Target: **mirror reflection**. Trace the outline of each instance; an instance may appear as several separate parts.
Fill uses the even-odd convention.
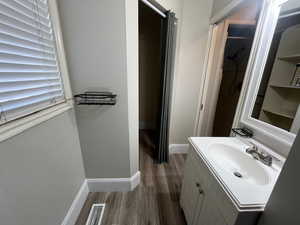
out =
[[[252,113],[252,117],[267,123],[296,134],[298,132],[300,125],[300,111],[299,107],[300,99],[300,23],[300,14],[295,13],[290,16],[280,16],[277,25],[269,53],[261,82]]]

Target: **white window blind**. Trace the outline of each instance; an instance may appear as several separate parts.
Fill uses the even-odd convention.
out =
[[[47,0],[0,0],[0,124],[31,114],[64,101],[64,95],[62,81],[60,73],[55,40],[51,22]]]

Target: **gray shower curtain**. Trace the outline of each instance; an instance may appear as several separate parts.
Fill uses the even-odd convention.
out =
[[[174,74],[175,49],[176,47],[176,26],[177,20],[174,13],[170,11],[166,13],[167,18],[164,21],[163,30],[165,39],[163,45],[163,56],[162,62],[163,60],[162,81],[162,90],[161,109],[159,125],[158,148],[158,159],[159,163],[168,162],[169,154],[169,129],[170,119],[172,86]]]

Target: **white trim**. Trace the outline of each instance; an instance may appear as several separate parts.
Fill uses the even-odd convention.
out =
[[[140,183],[140,171],[139,171],[133,175],[130,179],[131,185],[131,189],[129,190],[134,190]]]
[[[169,154],[184,154],[188,153],[189,148],[189,144],[170,144],[169,147]]]
[[[217,49],[213,52],[213,56],[212,63],[213,68],[210,69],[208,75],[208,82],[209,86],[207,86],[206,92],[211,93],[206,98],[203,103],[206,108],[206,113],[203,119],[207,120],[206,124],[206,128],[205,135],[208,136],[212,136],[216,110],[219,96],[220,88],[223,76],[223,66],[225,50],[226,43],[228,35],[228,31],[229,24],[225,19],[225,21],[217,25],[218,28],[216,45]]]
[[[208,76],[207,75],[207,71],[209,63],[211,49],[213,46],[212,47],[213,39],[213,32],[215,25],[210,25],[209,28],[208,41],[205,53],[204,65],[202,73],[201,80],[200,85],[201,83],[200,93],[198,98],[198,102],[197,111],[194,129],[194,136],[200,136],[201,134],[201,115],[203,108],[202,106],[203,102],[203,98],[205,90],[205,85],[207,81]]]
[[[142,0],[142,2],[148,6],[161,16],[164,18],[166,18],[166,15],[157,8],[147,0]]]
[[[254,63],[247,72],[246,76],[249,80],[247,84],[248,88],[246,94],[243,98],[243,106],[239,121],[242,126],[246,126],[254,131],[254,138],[259,141],[268,146],[278,153],[284,156],[287,156],[292,145],[296,135],[274,126],[251,117],[257,94],[263,74],[269,51],[277,23],[280,11],[282,1],[274,1],[265,1],[262,12],[261,25],[256,42],[257,47],[253,53]]]
[[[49,7],[49,11],[51,18],[54,34],[56,40],[55,41],[57,49],[58,60],[61,74],[61,76],[63,83],[65,98],[68,100],[73,98],[69,77],[68,67],[67,66],[66,55],[63,42],[63,39],[60,20],[57,3],[57,0],[50,0],[49,2],[48,0]]]
[[[233,0],[224,8],[218,12],[210,19],[210,23],[213,24],[217,23],[228,16],[229,15],[241,5],[245,0]]]
[[[80,213],[87,198],[89,191],[89,190],[86,179],[83,183],[80,189],[74,199],[61,225],[74,225]]]
[[[25,131],[26,130],[52,118],[72,108],[73,108],[72,92],[71,89],[68,70],[63,42],[62,34],[60,24],[58,9],[56,0],[48,0],[49,6],[49,12],[51,16],[51,20],[56,40],[58,59],[60,66],[61,76],[63,83],[64,92],[65,98],[65,102],[58,104],[34,113],[1,125],[0,126],[0,142],[12,137]]]
[[[261,39],[261,35],[260,35],[263,29],[264,19],[265,16],[263,12],[264,12],[266,5],[266,0],[264,0],[264,4],[262,6],[261,12],[259,17],[255,34],[250,54],[246,71],[239,99],[236,110],[232,127],[238,127],[240,122],[242,111],[247,93],[250,80],[250,75],[256,59],[256,54],[255,54],[258,50],[260,41]]]
[[[205,79],[203,84],[201,96],[199,96],[200,101],[203,106],[202,111],[201,108],[198,108],[197,116],[198,114],[196,125],[197,127],[195,132],[196,136],[211,136],[214,120],[220,86],[222,78],[222,66],[227,36],[228,35],[227,31],[229,24],[225,21],[216,25],[212,26],[212,37],[208,54],[208,63],[206,67],[205,74]]]
[[[81,211],[88,196],[89,192],[125,192],[134,190],[138,186],[140,182],[140,170],[131,177],[127,178],[103,178],[89,179],[85,179],[80,189],[76,195],[61,225],[74,225]],[[103,209],[102,213],[105,210]]]
[[[4,141],[27,130],[28,129],[38,125],[74,107],[72,101],[68,101],[70,102],[65,102],[51,107],[49,108],[22,118],[7,123],[0,126],[0,142]]]
[[[216,34],[220,26],[216,25],[212,25],[211,28],[212,28],[211,33],[212,31],[210,43],[210,48],[208,49],[207,56],[208,57],[207,64],[204,71],[202,71],[206,74],[204,74],[205,78],[203,83],[202,86],[202,92],[200,97],[200,107],[197,109],[199,110],[197,113],[198,116],[196,124],[197,128],[196,132],[196,136],[206,136],[207,131],[206,133],[207,128],[205,115],[207,115],[207,111],[211,105],[207,105],[204,103],[208,102],[207,99],[207,93],[210,88],[210,77],[212,65],[214,57],[214,54],[216,46],[217,40],[217,36]],[[201,103],[203,107],[201,108]]]
[[[87,182],[90,192],[123,192],[130,191],[134,190],[136,186],[140,183],[140,170],[131,177],[127,178],[97,178],[87,179]]]

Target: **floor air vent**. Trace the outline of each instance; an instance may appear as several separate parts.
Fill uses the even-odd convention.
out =
[[[105,206],[105,204],[93,204],[88,217],[86,225],[101,225],[101,221],[102,219]]]

